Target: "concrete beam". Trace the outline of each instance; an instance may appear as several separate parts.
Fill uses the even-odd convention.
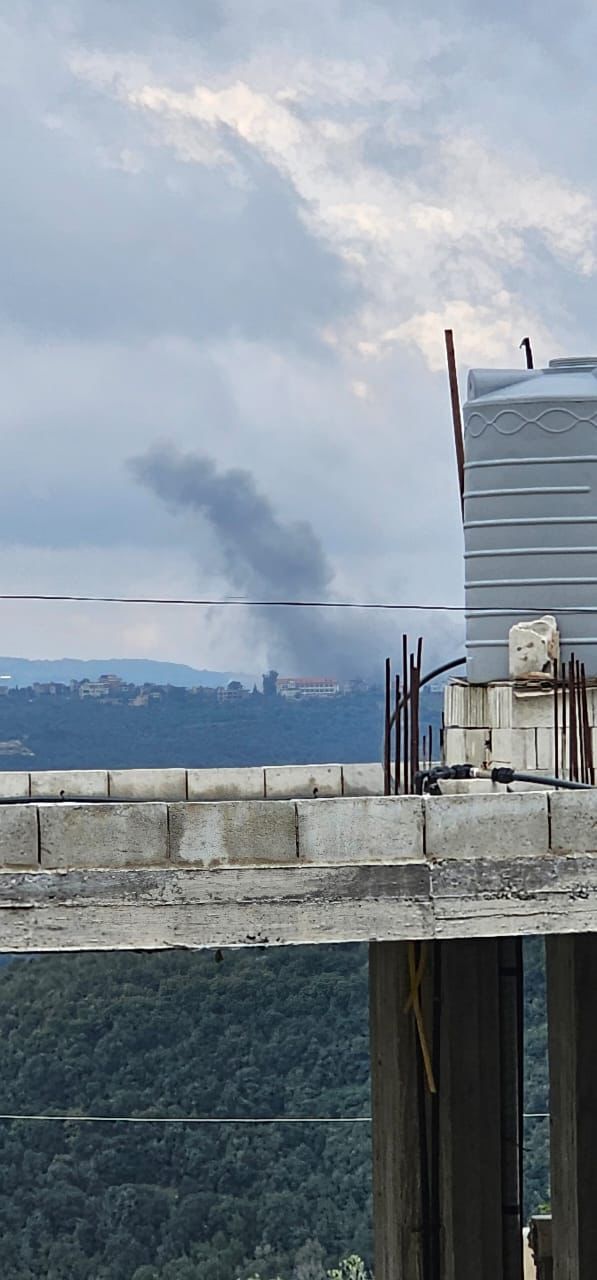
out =
[[[244,945],[257,935],[285,942],[479,938],[597,931],[596,793],[539,794],[420,797],[368,797],[319,800],[103,803],[0,803],[0,935],[5,951],[105,946]],[[160,868],[159,891],[143,877],[149,867]],[[162,908],[161,925],[156,931],[156,910]],[[100,898],[88,896],[91,882]]]

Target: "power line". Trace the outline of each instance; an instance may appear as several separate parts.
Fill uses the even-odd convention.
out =
[[[474,616],[515,614],[519,617],[553,610],[553,601],[548,604],[535,604],[529,609],[524,610],[519,602],[511,605],[503,605],[497,610],[493,607],[424,603],[331,600],[255,599],[244,597],[205,598],[60,594],[38,593],[0,593],[0,602],[43,602],[140,605],[206,607],[232,607],[314,609],[442,613],[469,613]],[[597,614],[597,606],[561,606],[557,610],[558,615]]]
[[[372,1117],[364,1116],[318,1117],[314,1116],[234,1117],[196,1117],[192,1116],[178,1117],[111,1116],[71,1114],[44,1114],[0,1113],[0,1122],[42,1122],[150,1125],[237,1126],[294,1125],[337,1125],[372,1124]],[[550,1119],[549,1112],[543,1113],[523,1113],[523,1120]]]
[[[342,1117],[291,1117],[287,1116],[250,1118],[246,1117],[148,1117],[122,1116],[77,1115],[61,1114],[57,1115],[39,1114],[7,1114],[0,1114],[0,1121],[10,1121],[80,1123],[172,1125],[224,1125],[251,1126],[279,1124],[283,1125],[318,1124],[326,1125],[347,1124],[371,1124],[370,1116]]]
[[[193,598],[104,596],[65,594],[0,593],[0,601],[91,603],[98,603],[211,607],[225,607],[310,608],[327,609],[431,611],[457,612],[464,611],[464,606],[409,604],[389,602],[376,602],[284,599],[268,600],[243,597],[227,597],[216,599]]]

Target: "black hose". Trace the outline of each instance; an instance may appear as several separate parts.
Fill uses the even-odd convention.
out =
[[[515,771],[509,768],[498,767],[487,771],[477,771],[482,776],[484,772],[490,776],[492,781],[507,784],[514,782],[522,782],[562,789],[574,790],[579,789],[593,789],[590,784],[567,780],[548,775],[537,775],[532,773]]]
[[[514,782],[523,782],[556,789],[595,789],[589,784],[566,780],[549,775],[542,775],[514,770],[508,766],[497,766],[493,768],[481,769],[468,764],[437,766],[417,773],[415,779],[415,789],[417,794],[436,794],[439,782],[449,780],[489,779],[494,783],[508,785]]]

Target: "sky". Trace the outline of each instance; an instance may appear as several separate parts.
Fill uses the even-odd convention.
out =
[[[503,0],[429,0],[425,5],[387,0],[124,0],[0,0],[0,77],[3,193],[0,209],[1,486],[2,591],[210,597],[285,590],[284,564],[296,594],[321,588],[326,598],[462,604],[462,545],[442,330],[453,327],[462,385],[468,366],[520,366],[519,340],[530,333],[538,364],[558,355],[594,353],[597,201],[594,143],[596,11],[590,0],[517,4]],[[400,630],[423,631],[430,656],[457,656],[461,623],[445,615],[337,616],[274,624],[265,611],[1,603],[0,651],[31,657],[114,655],[161,658],[221,669],[364,673],[397,647]],[[193,498],[148,474],[160,456],[200,485]],[[207,480],[222,494],[241,494],[247,523],[221,520],[221,505],[205,497]],[[305,546],[305,575],[295,572],[298,546]]]

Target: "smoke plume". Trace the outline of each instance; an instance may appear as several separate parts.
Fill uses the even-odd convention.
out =
[[[280,518],[269,499],[258,490],[252,473],[241,469],[219,470],[211,458],[162,445],[129,462],[136,479],[163,500],[173,512],[188,510],[206,519],[216,539],[230,586],[240,593],[258,599],[332,599],[334,571],[312,526],[307,521],[287,522]],[[349,613],[337,614],[330,610],[258,607],[250,608],[252,620],[267,637],[269,662],[290,674],[324,674],[345,678],[370,670],[377,657],[368,624]]]

